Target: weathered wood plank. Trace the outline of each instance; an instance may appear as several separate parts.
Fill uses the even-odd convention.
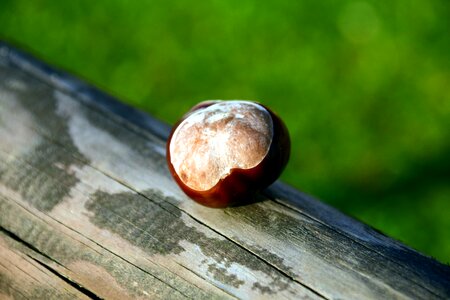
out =
[[[153,294],[164,298],[165,288],[173,287],[187,298],[229,298],[235,296],[243,298],[269,297],[268,290],[277,292],[279,297],[290,298],[300,297],[309,298],[319,298],[316,294],[290,278],[234,243],[201,224],[166,202],[157,190],[146,190],[154,195],[153,199],[146,198],[89,165],[90,159],[77,152],[64,130],[64,117],[48,114],[49,109],[41,103],[50,103],[45,100],[46,85],[32,90],[34,97],[39,97],[42,101],[25,103],[3,89],[0,117],[5,125],[0,128],[0,138],[5,142],[0,145],[0,189],[6,206],[1,209],[0,225],[64,265],[69,263],[76,273],[83,273],[83,264],[88,263],[90,267],[99,266],[104,274],[115,278],[117,282],[123,282],[125,277],[132,277],[136,271],[132,267],[137,266],[146,271],[140,278],[151,275],[167,285]],[[60,230],[69,229],[76,240],[90,240],[103,248],[101,256],[84,263],[86,248],[74,254],[67,253],[74,245],[55,250],[30,237],[25,223],[32,223],[33,230],[40,231],[39,220],[55,223],[50,234],[48,227],[42,234],[54,236],[61,235]],[[113,267],[119,264],[102,262],[105,250],[132,264],[128,274],[118,274]],[[21,84],[13,75],[0,76],[8,86],[16,88]],[[97,280],[84,276],[78,279],[96,293]],[[21,207],[39,219],[26,216],[18,219]],[[40,110],[47,122],[40,122],[33,114]],[[122,289],[129,288],[130,282],[126,282]],[[27,150],[22,153],[23,145],[27,145]],[[73,266],[73,260],[82,262]],[[113,276],[122,275],[120,280]],[[65,244],[60,241],[51,244]],[[22,81],[30,83],[30,78]],[[16,134],[10,135],[12,129]]]
[[[316,220],[333,230],[348,237],[357,243],[366,248],[379,254],[378,260],[384,259],[391,264],[402,274],[409,274],[409,278],[417,284],[426,286],[432,291],[436,291],[439,296],[439,290],[445,291],[442,295],[447,295],[450,291],[450,271],[449,267],[438,262],[437,261],[418,252],[393,239],[386,236],[370,227],[347,216],[335,209],[281,182],[277,182],[265,192],[275,201],[298,212]]]
[[[199,206],[185,197],[173,182],[167,172],[164,155],[164,138],[167,133],[167,127],[139,114],[136,122],[134,112],[119,115],[108,111],[108,104],[114,102],[80,82],[53,72],[51,77],[35,62],[3,46],[3,65],[0,70],[0,138],[3,142],[0,148],[0,191],[8,200],[38,215],[54,220],[108,251],[152,274],[157,273],[162,282],[177,280],[185,285],[182,295],[186,297],[189,284],[201,287],[204,296],[272,297],[275,292],[278,297],[297,298],[301,296],[315,298],[450,298],[450,273],[449,268],[412,250],[327,206],[281,184],[271,187],[259,203],[222,210],[214,210]],[[20,223],[13,233],[20,232]]]
[[[162,299],[169,297],[179,299],[187,297],[179,289],[180,285],[176,288],[162,281],[154,275],[106,250],[101,246],[61,225],[58,221],[33,210],[25,204],[18,203],[4,196],[0,196],[0,205],[2,213],[0,226],[9,232],[13,232],[25,243],[33,245],[38,251],[52,260],[41,262],[63,276],[69,278],[78,285],[84,286],[87,290],[101,298],[124,299],[148,297]]]
[[[36,259],[32,256],[39,256],[39,254],[35,253],[30,249],[25,247],[0,230],[0,299],[31,299],[35,298],[48,299],[90,299],[90,297],[73,287],[64,280],[60,278],[46,268]]]

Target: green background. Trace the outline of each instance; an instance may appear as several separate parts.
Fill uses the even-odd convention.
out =
[[[137,107],[159,118],[172,123],[194,104],[204,99],[255,99],[271,107],[286,121],[292,138],[292,158],[282,177],[284,181],[320,198],[324,201],[421,251],[448,263],[450,256],[450,0],[343,1],[259,1],[255,0],[223,1],[121,1],[117,0],[77,1],[38,1],[0,0],[0,37],[26,48],[45,60],[80,76]]]

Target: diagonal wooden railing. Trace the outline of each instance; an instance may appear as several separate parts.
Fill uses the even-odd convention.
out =
[[[400,243],[345,215],[331,207],[280,182],[275,183],[263,193],[259,202],[243,206],[224,209],[212,209],[201,206],[190,200],[180,191],[168,172],[165,161],[165,143],[170,127],[146,114],[123,104],[86,83],[53,68],[5,43],[0,43],[0,298],[106,298],[110,299],[149,298],[175,299],[179,298],[208,299],[222,298],[269,299],[287,298],[340,299],[450,299],[450,268]]]

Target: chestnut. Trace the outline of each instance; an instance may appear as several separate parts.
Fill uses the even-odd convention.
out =
[[[286,126],[278,116],[265,106],[256,102],[239,100],[227,101],[217,101],[201,102],[195,106],[173,127],[167,143],[167,160],[169,169],[176,182],[187,195],[204,206],[219,208],[251,202],[255,194],[275,181],[279,176],[287,164],[290,154],[290,140]]]

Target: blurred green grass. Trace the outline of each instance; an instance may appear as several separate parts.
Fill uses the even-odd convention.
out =
[[[159,118],[172,123],[194,104],[204,99],[256,99],[273,108],[286,122],[293,140],[291,161],[283,176],[284,180],[421,251],[448,263],[450,259],[450,166],[450,3],[446,0],[412,1],[267,1],[243,0],[195,2],[178,0],[168,2],[111,0],[87,1],[36,1],[2,0],[0,4],[0,37],[27,47],[43,58],[80,76]]]

